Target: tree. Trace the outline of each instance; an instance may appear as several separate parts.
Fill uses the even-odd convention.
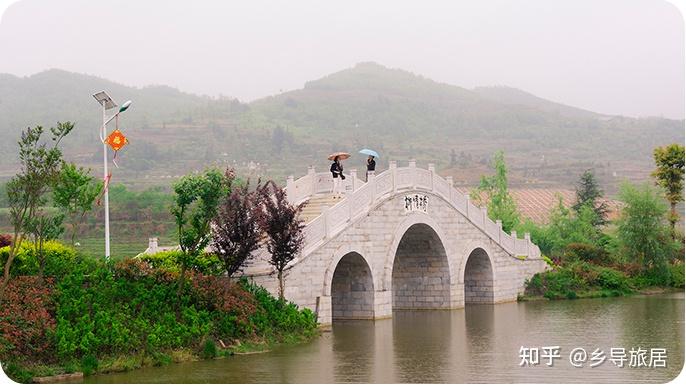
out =
[[[89,170],[86,170],[71,163],[64,163],[61,169],[58,177],[53,187],[53,200],[56,206],[60,208],[68,220],[71,226],[70,239],[73,246],[75,242],[75,237],[78,231],[79,224],[83,221],[86,213],[92,210],[93,203],[101,190],[103,186],[102,182],[96,183],[94,177],[89,174]]]
[[[258,249],[260,238],[260,231],[257,220],[259,216],[258,209],[259,202],[257,192],[249,192],[249,182],[241,186],[235,188],[221,200],[217,215],[212,224],[212,244],[213,248],[222,262],[229,277],[242,268],[250,259],[254,251]]]
[[[3,282],[0,290],[1,296],[10,278],[10,269],[27,230],[27,223],[36,216],[36,212],[45,202],[45,197],[59,172],[62,161],[62,152],[59,146],[61,140],[73,130],[74,126],[71,122],[62,123],[58,122],[56,127],[50,127],[51,139],[51,146],[40,140],[44,132],[43,127],[28,128],[22,132],[19,144],[20,172],[7,183],[6,189],[10,212],[10,219],[13,229],[13,241],[4,268]]]
[[[519,214],[515,203],[508,190],[507,169],[502,151],[498,151],[494,156],[494,164],[495,174],[492,176],[482,176],[479,187],[471,193],[471,198],[480,205],[483,204],[480,193],[484,192],[487,197],[487,209],[489,217],[494,220],[501,219],[504,231],[509,232],[519,223]]]
[[[539,225],[528,219],[517,227],[517,231],[520,233],[530,232],[532,241],[537,244],[545,255],[551,256],[558,256],[562,255],[570,244],[577,243],[592,245],[598,247],[602,247],[606,241],[602,233],[593,225],[596,219],[596,213],[588,206],[583,206],[578,213],[564,205],[562,196],[557,194],[557,205],[551,209],[548,223],[544,225]]]
[[[173,187],[175,195],[171,211],[177,227],[179,242],[182,253],[178,255],[179,261],[177,262],[181,268],[181,273],[179,277],[178,295],[181,296],[185,279],[185,274],[188,268],[192,266],[193,262],[210,242],[210,224],[217,214],[218,205],[221,197],[229,192],[234,176],[228,171],[224,175],[216,169],[211,169],[202,174],[193,174],[182,177]]]
[[[44,248],[44,243],[48,241],[58,239],[64,231],[63,225],[64,213],[49,214],[46,210],[41,208],[35,214],[32,218],[28,219],[26,226],[26,230],[33,240],[33,245],[35,256],[39,263],[39,276],[42,277],[46,263],[46,258]]]
[[[664,273],[667,261],[670,254],[669,229],[664,223],[664,219],[667,209],[658,192],[649,185],[636,186],[626,183],[621,186],[619,197],[624,203],[618,223],[618,239],[623,250],[630,259],[641,264],[645,270],[654,269]]]
[[[674,241],[676,238],[676,223],[678,219],[676,208],[677,203],[683,200],[685,152],[684,146],[677,144],[673,144],[663,147],[657,147],[654,151],[654,158],[657,168],[652,174],[656,179],[656,183],[664,189],[666,193],[666,197],[671,207],[670,214],[668,218],[671,228],[671,236]]]
[[[267,249],[271,255],[269,263],[274,267],[277,272],[279,284],[279,298],[284,300],[284,287],[283,272],[286,267],[300,252],[304,243],[304,235],[303,230],[304,226],[297,217],[305,204],[292,205],[288,202],[285,190],[278,187],[273,181],[269,181],[256,189],[260,199],[261,212],[259,218],[260,229],[267,235]]]
[[[603,200],[603,192],[599,186],[592,169],[587,169],[581,175],[576,188],[576,201],[572,207],[576,213],[580,213],[585,205],[589,207],[597,214],[593,226],[602,226],[607,224],[607,215],[609,211],[607,202]]]

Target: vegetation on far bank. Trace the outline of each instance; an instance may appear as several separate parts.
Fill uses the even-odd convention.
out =
[[[656,148],[654,154],[656,168],[653,174],[656,186],[624,183],[621,187],[619,197],[622,204],[618,220],[609,221],[607,204],[592,170],[587,170],[580,176],[576,191],[576,202],[570,208],[564,205],[561,198],[552,210],[547,224],[539,225],[529,220],[521,220],[508,190],[506,165],[502,153],[497,153],[494,160],[495,175],[485,178],[471,196],[478,200],[485,192],[489,217],[501,220],[505,231],[516,230],[519,235],[529,233],[532,241],[538,245],[550,269],[535,275],[527,281],[525,295],[519,299],[542,297],[549,299],[574,299],[580,297],[597,297],[618,296],[656,287],[684,289],[684,229],[677,229],[678,216],[675,209],[677,203],[683,201],[684,181],[684,147],[676,144]]]

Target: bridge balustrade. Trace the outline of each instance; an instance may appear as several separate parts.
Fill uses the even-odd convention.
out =
[[[373,209],[375,204],[400,191],[409,191],[424,190],[442,197],[471,222],[509,253],[518,256],[540,257],[540,249],[530,241],[528,233],[524,239],[517,238],[516,233],[509,235],[502,230],[502,225],[488,218],[485,208],[478,207],[464,194],[455,189],[451,177],[444,178],[436,173],[434,165],[430,163],[428,169],[418,168],[415,161],[410,161],[407,167],[397,167],[396,161],[390,161],[388,170],[375,175],[371,175],[367,183],[358,179],[354,170],[349,173],[350,178],[345,180],[345,198],[332,207],[324,210],[321,214],[306,225],[305,232],[305,246],[301,255],[305,256],[317,248],[322,242],[333,237],[343,230],[351,222]],[[317,194],[332,192],[333,183],[330,172],[316,172],[314,167],[310,167],[306,175],[296,180],[292,176],[288,176],[286,189],[289,200],[295,204],[302,202]]]

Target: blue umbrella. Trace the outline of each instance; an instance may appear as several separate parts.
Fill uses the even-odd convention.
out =
[[[370,149],[363,149],[359,151],[359,153],[372,156],[376,158],[379,158],[379,154],[375,151]]]

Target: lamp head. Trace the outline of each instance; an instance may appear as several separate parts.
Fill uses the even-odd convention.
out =
[[[130,106],[132,103],[132,101],[130,100],[128,100],[122,104],[119,110],[119,113],[126,111]]]

